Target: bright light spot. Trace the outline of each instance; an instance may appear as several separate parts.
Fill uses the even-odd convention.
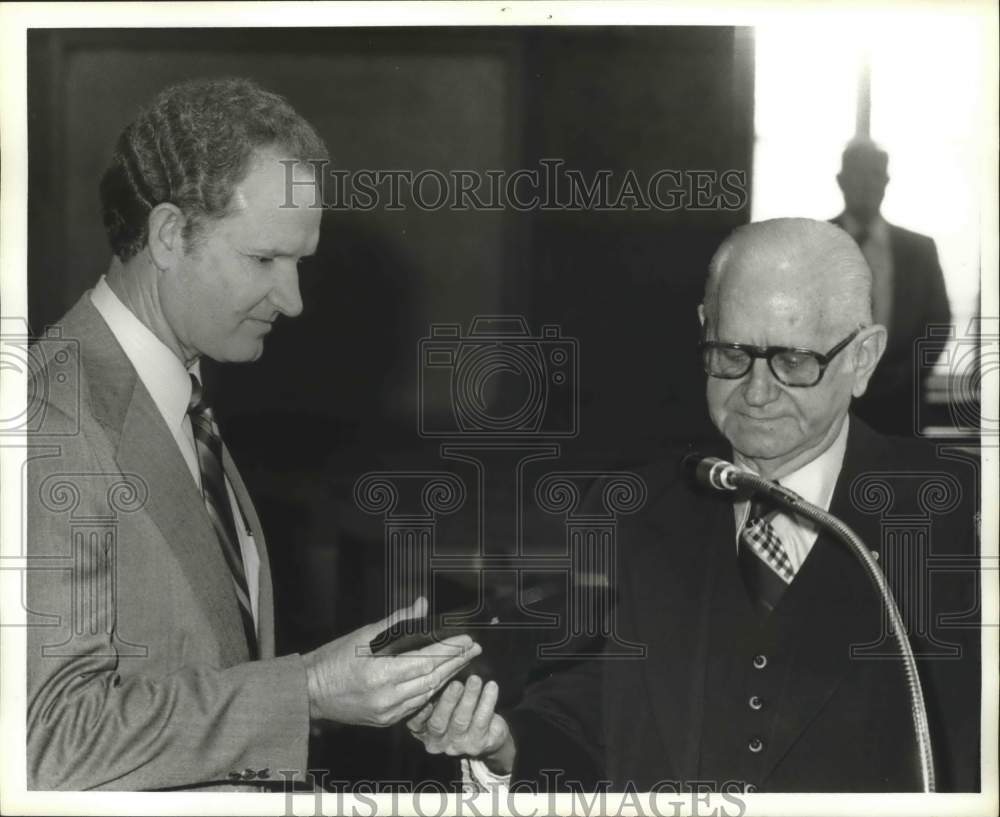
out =
[[[794,215],[827,219],[842,211],[843,202],[836,181],[841,150],[855,132],[858,79],[867,52],[871,68],[871,136],[890,153],[890,180],[882,213],[888,221],[929,235],[936,240],[956,323],[963,327],[977,310],[980,281],[980,202],[997,180],[981,173],[989,147],[986,143],[996,81],[990,77],[988,26],[972,14],[944,14],[939,6],[933,14],[896,13],[837,21],[800,21],[793,25],[759,27],[756,31],[755,143],[752,212],[753,220]]]

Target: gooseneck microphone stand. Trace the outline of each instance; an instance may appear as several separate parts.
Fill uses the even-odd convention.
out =
[[[778,484],[722,460],[693,455],[685,458],[685,465],[694,471],[695,478],[701,483],[721,491],[734,491],[741,488],[756,494],[765,495],[778,505],[791,512],[810,519],[822,528],[830,531],[849,548],[860,561],[879,592],[901,654],[910,697],[912,723],[917,745],[918,757],[924,793],[935,792],[933,755],[923,693],[913,653],[898,607],[884,575],[872,554],[857,534],[838,518]]]

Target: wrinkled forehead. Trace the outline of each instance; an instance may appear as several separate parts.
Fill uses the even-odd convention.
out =
[[[811,348],[824,343],[835,332],[838,321],[835,286],[836,272],[822,253],[806,247],[758,243],[734,247],[721,273],[718,294],[717,331],[721,339],[765,345],[790,345]]]

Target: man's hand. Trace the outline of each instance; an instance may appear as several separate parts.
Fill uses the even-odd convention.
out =
[[[384,620],[362,627],[303,656],[306,668],[311,718],[332,720],[343,724],[387,726],[395,723],[422,707],[443,684],[481,651],[481,647],[465,635],[447,639],[420,649],[394,656],[372,655],[369,643],[379,633],[401,620],[426,616],[427,602],[422,596],[409,608],[402,608]]]
[[[515,748],[513,737],[504,718],[494,712],[498,696],[498,685],[491,680],[484,686],[478,676],[472,675],[464,682],[452,681],[436,702],[427,704],[406,724],[411,733],[422,742],[429,753],[471,757],[483,760],[494,774],[509,774],[513,767]]]

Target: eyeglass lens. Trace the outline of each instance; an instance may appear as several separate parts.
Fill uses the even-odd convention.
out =
[[[779,380],[787,384],[811,384],[819,377],[821,368],[819,361],[812,354],[788,351],[772,354],[770,361],[771,370]],[[721,377],[736,378],[744,376],[751,368],[754,357],[743,349],[709,347],[705,351],[705,363],[710,374]]]

